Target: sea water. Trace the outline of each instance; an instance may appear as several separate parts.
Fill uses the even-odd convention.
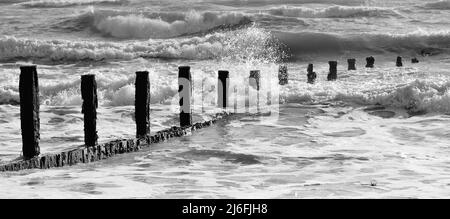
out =
[[[152,1],[130,0],[0,0],[0,164],[21,157],[21,140],[18,83],[21,63],[38,64],[41,108],[41,152],[45,154],[83,146],[83,118],[81,112],[80,75],[91,73],[96,75],[99,97],[98,129],[100,142],[121,138],[132,138],[135,134],[134,107],[134,83],[136,71],[146,70],[150,72],[151,94],[151,131],[155,132],[178,124],[178,66],[189,65],[193,76],[195,121],[207,120],[217,109],[217,70],[229,70],[231,88],[244,87],[250,70],[261,70],[263,78],[276,83],[278,66],[282,61],[288,66],[289,84],[277,88],[280,103],[277,116],[239,116],[181,138],[155,145],[140,152],[117,156],[107,161],[48,170],[32,170],[0,174],[0,197],[9,198],[318,198],[392,198],[434,198],[450,196],[450,149],[448,145],[450,134],[450,1],[388,0],[246,0],[189,0]],[[338,61],[338,81],[327,81],[328,61]],[[310,62],[319,76],[315,84],[307,84],[306,69]],[[357,58],[357,71],[347,71],[347,58]],[[375,68],[364,68],[366,56],[375,56]],[[396,56],[403,56],[403,67],[395,67]],[[421,63],[411,64],[412,57],[417,57]],[[241,95],[231,96],[240,101],[247,97]]]

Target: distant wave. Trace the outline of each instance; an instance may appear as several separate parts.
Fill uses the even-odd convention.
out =
[[[319,9],[315,9],[306,7],[301,7],[283,6],[269,9],[268,13],[273,15],[289,17],[312,18],[341,18],[364,17],[380,17],[397,16],[401,15],[393,9],[376,7],[354,6],[332,6],[324,8]]]
[[[93,10],[80,15],[75,18],[70,18],[54,27],[57,28],[74,28],[76,31],[84,28],[89,28],[105,36],[123,39],[138,39],[161,38],[168,38],[204,32],[208,32],[213,29],[222,28],[231,28],[246,25],[252,22],[250,18],[241,13],[228,13],[206,12],[202,13],[194,11],[185,13],[181,12],[146,13],[138,14],[131,14],[119,11]]]
[[[27,0],[0,0],[0,4],[10,4],[24,2]]]
[[[433,2],[424,4],[422,7],[427,9],[444,10],[450,10],[450,1],[446,0],[442,0],[444,1]]]
[[[106,4],[123,4],[128,2],[128,0],[32,0],[34,1],[30,1],[19,3],[17,5],[25,7],[34,8],[51,8],[64,7],[82,5]]]
[[[231,31],[213,33],[202,36],[184,38],[168,39],[152,39],[145,41],[135,41],[123,43],[113,42],[70,41],[66,40],[38,40],[10,37],[7,36],[0,38],[0,60],[38,60],[54,62],[93,61],[110,60],[128,60],[141,57],[148,58],[198,59],[196,60],[209,59],[233,59],[239,61],[244,61],[248,59],[260,59],[271,60],[277,57],[278,48],[270,33],[259,28],[253,27]]]
[[[426,50],[430,55],[434,55],[450,51],[450,32],[441,31],[443,32],[415,32],[408,34],[346,34],[342,35],[325,33],[311,32],[290,33],[288,32],[273,32],[276,38],[290,49],[291,54],[293,58],[304,55],[313,54],[338,54],[347,51],[353,51],[362,52],[366,51],[383,53],[386,52],[407,52],[420,54],[421,50]]]

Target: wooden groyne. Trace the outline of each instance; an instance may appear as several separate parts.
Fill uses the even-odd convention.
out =
[[[38,156],[25,160],[11,162],[7,164],[0,165],[0,172],[7,171],[18,171],[28,169],[46,169],[58,167],[70,166],[82,163],[89,163],[106,159],[115,156],[115,155],[138,151],[144,148],[149,147],[153,144],[162,142],[173,138],[187,135],[196,130],[211,126],[221,119],[232,114],[225,112],[214,115],[212,120],[196,123],[190,126],[178,127],[174,127],[159,131],[155,134],[150,136],[148,135],[140,138],[126,139],[121,139],[93,146],[82,147],[68,151],[53,154],[49,154]]]
[[[180,66],[178,74],[180,111],[179,116],[180,127],[172,127],[158,132],[150,136],[150,80],[148,71],[136,71],[135,94],[135,107],[136,137],[131,139],[120,139],[98,145],[98,136],[96,128],[98,102],[95,75],[89,74],[81,76],[82,111],[84,120],[84,145],[72,150],[51,154],[41,155],[39,144],[40,140],[39,95],[39,89],[37,69],[35,65],[20,66],[19,92],[20,98],[20,111],[23,159],[14,161],[4,164],[0,164],[0,172],[39,168],[44,169],[74,165],[80,163],[88,163],[105,159],[119,154],[138,151],[153,144],[177,137],[185,136],[198,129],[211,126],[219,120],[237,113],[237,86],[232,87],[235,95],[234,102],[234,113],[228,113],[230,91],[229,72],[224,70],[218,71],[217,107],[224,111],[214,115],[211,120],[192,124],[192,118],[191,99],[193,90],[190,66]],[[255,93],[257,115],[261,110],[260,101],[261,75],[260,70],[251,70],[248,79],[248,86],[245,90],[245,96],[250,97],[250,87],[254,87]],[[281,65],[278,71],[279,86],[288,85],[288,69],[286,65]],[[332,81],[337,80],[337,61],[329,61],[329,71],[326,79]],[[313,69],[313,64],[309,64],[307,70],[307,83],[315,83],[317,76]],[[366,58],[366,68],[373,68],[375,60],[373,56]],[[348,70],[356,70],[356,59],[348,59]],[[396,62],[397,67],[403,67],[402,57],[398,56]],[[271,92],[269,90],[267,104],[271,104]],[[245,103],[246,114],[250,107]],[[412,63],[420,62],[414,57]]]
[[[192,123],[191,101],[192,87],[190,67],[186,66],[179,67],[180,127],[175,126],[158,132],[150,136],[150,86],[149,73],[145,71],[136,72],[135,114],[136,126],[136,137],[131,139],[121,139],[101,144],[97,143],[98,136],[96,126],[98,102],[95,75],[90,74],[81,76],[81,94],[83,102],[82,107],[84,122],[85,145],[78,148],[63,152],[41,155],[39,146],[40,134],[39,111],[39,90],[36,65],[20,66],[21,71],[19,84],[21,119],[23,159],[0,165],[0,172],[9,171],[16,171],[28,169],[45,169],[57,167],[71,166],[76,164],[93,162],[105,159],[120,154],[138,151],[153,144],[177,137],[185,136],[196,130],[211,126],[220,119],[232,115],[225,111],[213,115],[211,120],[202,122]],[[218,81],[224,85],[217,93],[224,99],[218,103],[221,108],[226,108],[228,100],[228,71],[220,71]]]

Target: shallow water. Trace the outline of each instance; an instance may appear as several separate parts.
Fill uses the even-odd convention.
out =
[[[30,170],[14,173],[2,173],[0,195],[6,198],[197,198],[436,198],[449,196],[450,172],[448,158],[450,151],[444,142],[450,140],[449,130],[450,117],[444,116],[403,118],[403,112],[398,112],[395,118],[387,119],[370,116],[360,108],[346,106],[331,108],[319,105],[313,107],[293,104],[282,107],[278,121],[265,117],[243,117],[223,121],[209,128],[200,130],[191,135],[155,145],[140,152],[120,155],[105,161],[49,170]],[[417,131],[418,127],[427,127]]]

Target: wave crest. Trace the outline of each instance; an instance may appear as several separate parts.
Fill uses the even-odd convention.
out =
[[[320,9],[316,9],[304,7],[299,7],[283,6],[269,9],[268,13],[273,15],[289,17],[312,18],[341,18],[364,17],[378,17],[401,16],[398,12],[392,9],[376,7],[352,6],[332,6]]]
[[[76,6],[85,5],[106,4],[123,4],[128,3],[128,0],[35,0],[31,1],[23,2],[16,4],[23,7],[34,8],[55,8],[63,7]]]
[[[7,36],[0,38],[0,60],[8,61],[13,60],[36,60],[56,62],[125,60],[135,59],[140,57],[151,58],[194,59],[200,60],[209,59],[229,59],[241,62],[246,62],[250,60],[255,60],[273,62],[280,58],[283,54],[279,49],[278,45],[269,32],[256,27],[251,27],[233,31],[218,32],[199,37],[182,38],[161,40],[162,39],[151,39],[147,41],[139,41],[123,43],[57,40],[43,40],[21,39]]]
[[[177,12],[167,12],[132,14],[126,12],[116,11],[96,10],[92,10],[60,23],[56,28],[64,27],[65,28],[72,28],[75,30],[81,30],[89,28],[105,36],[122,39],[138,39],[161,38],[170,38],[200,33],[209,33],[214,30],[223,29],[236,29],[240,27],[244,27],[253,22],[250,18],[244,14],[240,13],[233,13],[201,12],[192,11],[187,13]]]

